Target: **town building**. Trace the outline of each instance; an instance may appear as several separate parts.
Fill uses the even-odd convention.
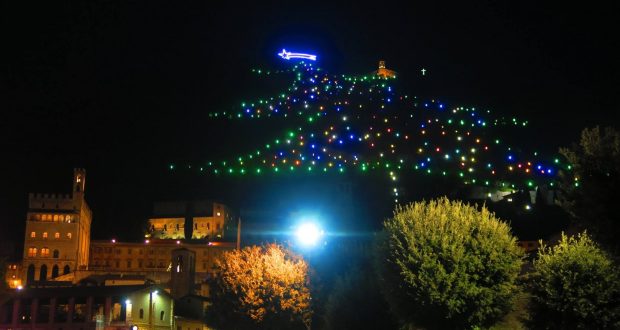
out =
[[[90,246],[90,231],[92,219],[92,213],[84,198],[86,177],[86,171],[82,169],[75,169],[73,177],[73,190],[71,195],[57,194],[29,194],[29,204],[26,219],[26,225],[21,279],[28,283],[35,281],[43,281],[52,280],[62,275],[69,275],[77,270],[86,270],[88,266]]]
[[[174,309],[174,301],[169,293],[163,287],[151,284],[136,285],[96,286],[84,285],[60,287],[28,288],[13,291],[0,305],[0,330],[34,329],[43,330],[95,330],[129,329],[136,330],[172,330],[175,324]]]

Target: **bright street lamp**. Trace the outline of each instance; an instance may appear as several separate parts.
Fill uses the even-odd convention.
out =
[[[300,225],[297,230],[296,233],[297,238],[300,243],[306,246],[314,246],[319,240],[323,234],[323,232],[316,224],[311,222],[307,222]]]

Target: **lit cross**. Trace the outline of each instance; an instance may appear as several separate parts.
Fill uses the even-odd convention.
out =
[[[426,71],[428,71],[424,68],[422,68],[421,71],[423,76],[424,76]]]

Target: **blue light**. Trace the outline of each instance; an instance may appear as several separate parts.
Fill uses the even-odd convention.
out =
[[[281,53],[277,54],[282,58],[287,60],[294,59],[306,59],[314,61],[316,61],[317,56],[316,55],[301,53],[287,52],[284,48]]]

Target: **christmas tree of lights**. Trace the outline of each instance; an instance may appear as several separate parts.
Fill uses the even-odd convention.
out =
[[[545,157],[537,152],[525,152],[508,144],[502,137],[509,131],[521,130],[529,123],[515,118],[492,118],[489,110],[482,111],[475,108],[448,105],[435,100],[424,101],[399,91],[397,76],[381,63],[379,70],[367,75],[331,75],[315,65],[309,55],[283,51],[280,56],[291,62],[289,69],[274,71],[254,69],[255,73],[262,76],[291,75],[291,82],[285,93],[249,102],[242,102],[235,112],[210,112],[209,117],[233,120],[266,120],[277,117],[285,118],[292,126],[282,129],[282,133],[261,142],[253,141],[246,151],[228,159],[207,162],[192,168],[215,175],[313,175],[327,173],[357,173],[382,172],[393,184],[390,192],[398,203],[399,191],[398,183],[400,175],[411,171],[426,175],[458,178],[464,185],[476,185],[498,190],[533,189],[539,185],[553,186],[558,169],[570,170],[570,165],[562,163],[559,157]],[[176,165],[171,164],[169,169],[174,170]]]

